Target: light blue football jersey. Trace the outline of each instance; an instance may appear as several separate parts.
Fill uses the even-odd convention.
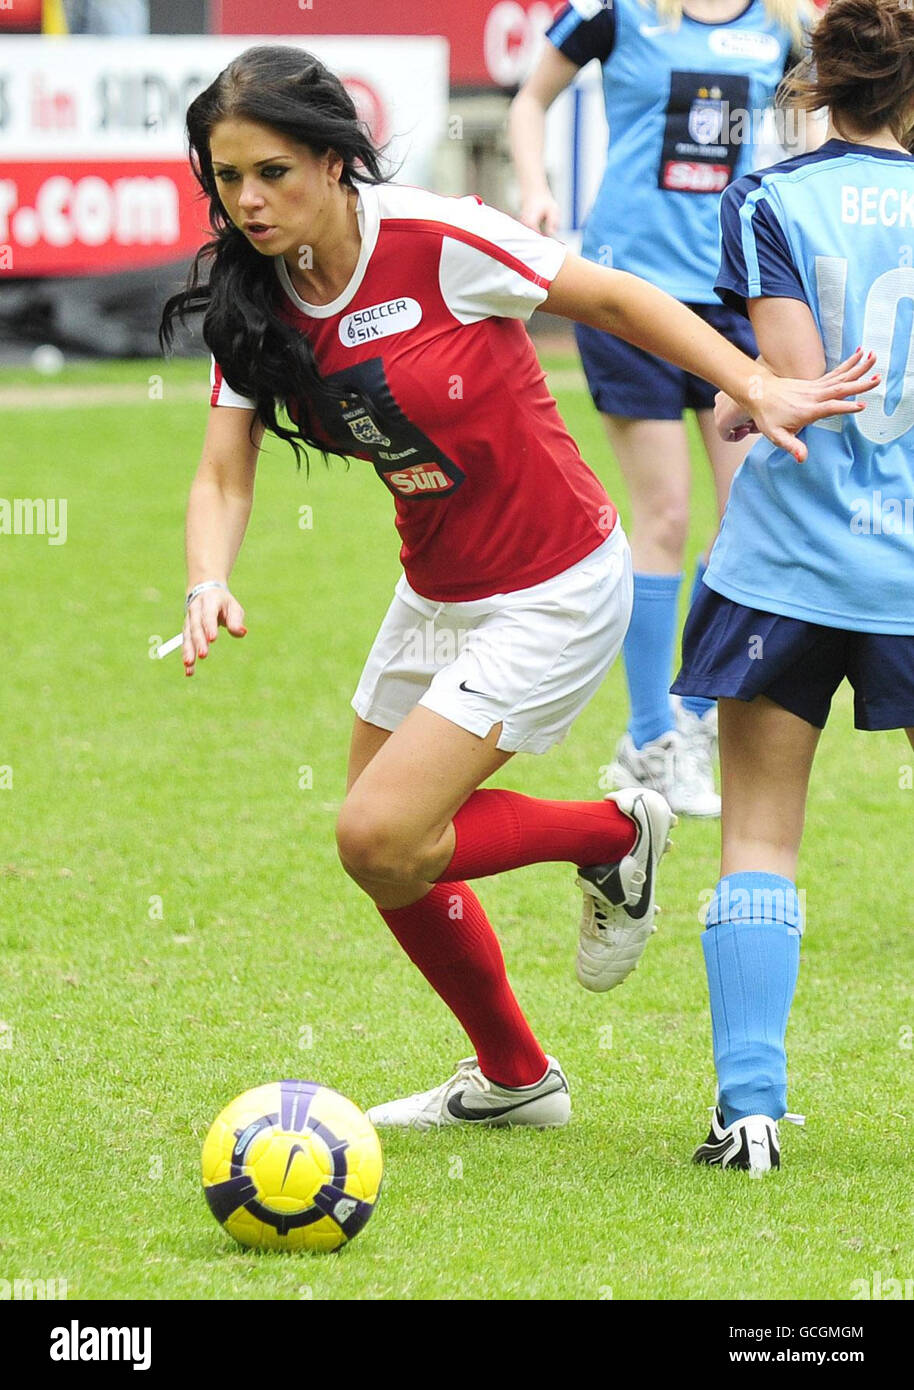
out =
[[[833,627],[880,633],[914,635],[914,156],[832,140],[813,153],[743,178],[727,190],[721,202],[722,256],[717,288],[722,300],[744,308],[747,298],[794,297],[810,305],[831,368],[861,345],[875,352],[882,384],[864,396],[865,412],[823,420],[803,431],[810,458],[804,465],[765,439],[755,445],[735,477],[724,520],[704,580],[712,589],[744,605]]]
[[[791,34],[770,19],[762,0],[750,0],[741,14],[725,24],[707,23],[684,16],[680,25],[672,28],[661,20],[654,5],[634,0],[575,0],[560,12],[547,34],[552,43],[579,67],[596,57],[602,63],[604,94],[610,137],[605,174],[585,227],[582,253],[589,259],[641,275],[685,303],[715,303],[713,283],[719,260],[718,204],[721,192],[733,179],[754,167],[753,149],[762,136],[762,114],[770,105],[790,56]]]

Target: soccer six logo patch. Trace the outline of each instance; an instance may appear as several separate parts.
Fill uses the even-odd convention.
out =
[[[338,327],[339,340],[345,347],[353,347],[414,328],[419,324],[422,318],[422,307],[415,298],[402,297],[357,310],[342,317]]]

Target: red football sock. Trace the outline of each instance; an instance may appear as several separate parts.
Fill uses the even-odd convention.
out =
[[[632,820],[611,801],[575,802],[536,799],[508,790],[476,790],[453,817],[456,837],[455,853],[440,879],[478,878],[536,862],[567,861],[580,866],[619,861],[634,845],[637,831]]]
[[[508,1086],[522,1086],[537,1083],[547,1071],[547,1059],[527,1023],[508,982],[500,946],[480,902],[465,882],[437,883],[425,897],[410,906],[378,910],[403,949],[461,1023],[473,1044],[481,1071],[489,1079]]]

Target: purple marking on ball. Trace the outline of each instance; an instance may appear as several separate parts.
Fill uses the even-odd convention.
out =
[[[300,1132],[306,1128],[309,1109],[315,1095],[321,1088],[318,1083],[295,1080],[284,1080],[279,1083],[281,1096],[281,1129]]]

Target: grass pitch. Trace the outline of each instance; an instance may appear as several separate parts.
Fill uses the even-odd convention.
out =
[[[806,1132],[784,1126],[784,1170],[762,1183],[691,1167],[690,1151],[704,1135],[714,1092],[698,912],[717,878],[717,826],[683,821],[660,874],[661,928],[636,975],[610,996],[588,996],[572,975],[579,901],[570,867],[528,868],[478,885],[500,935],[514,986],[545,1046],[562,1060],[572,1082],[573,1123],[563,1132],[462,1131],[385,1135],[386,1183],[377,1212],[354,1244],[333,1257],[265,1256],[237,1249],[211,1218],[199,1188],[199,1149],[211,1119],[236,1092],[284,1075],[320,1080],[364,1105],[442,1081],[468,1049],[461,1031],[336,864],[332,822],[342,796],[353,687],[399,570],[390,499],[367,466],[313,463],[310,481],[275,440],[261,459],[254,513],[232,586],[246,607],[249,636],[235,643],[224,632],[192,681],[184,680],[179,655],[151,662],[149,646],[179,630],[183,591],[182,518],[206,417],[206,365],[136,363],[69,368],[53,381],[6,371],[0,387],[19,396],[0,439],[2,496],[68,499],[66,544],[37,535],[0,535],[4,717],[0,734],[0,1089],[4,1156],[0,1203],[0,1278],[66,1279],[70,1298],[489,1299],[849,1299],[878,1271],[883,1281],[914,1275],[914,1224],[909,1176],[914,1114],[911,751],[902,734],[854,735],[847,691],[840,693],[818,760],[799,884],[806,890],[808,925],[790,1034],[791,1108],[808,1113]],[[565,744],[543,758],[519,757],[494,781],[538,796],[593,797],[625,717],[623,673],[618,665]],[[586,392],[563,361],[558,396],[569,427],[625,512],[625,495]],[[711,487],[698,468],[693,552],[711,531]]]

